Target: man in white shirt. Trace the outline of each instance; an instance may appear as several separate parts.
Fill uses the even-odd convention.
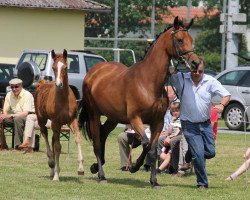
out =
[[[15,78],[9,81],[9,83],[11,88],[11,91],[6,94],[3,110],[3,114],[0,115],[0,123],[4,123],[8,126],[14,126],[14,132],[15,136],[14,139],[15,144],[15,148],[18,149],[18,147],[22,142],[23,138],[23,134],[26,118],[29,113],[33,113],[35,112],[33,95],[28,91],[24,89],[22,84],[23,82],[21,79]]]
[[[208,75],[204,74],[205,65],[204,60],[201,59],[201,61],[197,69],[187,73],[179,73],[171,75],[171,81],[177,90],[178,95],[181,103],[180,116],[182,127],[183,133],[187,141],[192,154],[192,158],[197,179],[197,188],[204,189],[208,188],[208,181],[205,162],[205,159],[209,159],[215,157],[215,144],[214,140],[213,131],[210,120],[210,112],[211,100],[213,96],[217,95],[222,96],[221,103],[215,106],[216,112],[221,113],[230,100],[230,93],[223,87],[219,81],[212,77]]]

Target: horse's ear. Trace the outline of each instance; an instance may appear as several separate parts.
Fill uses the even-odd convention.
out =
[[[178,30],[180,26],[179,20],[177,15],[174,20],[174,23],[173,24],[175,29]]]
[[[187,26],[186,24],[186,28],[187,30],[192,26],[194,19],[193,21],[193,17]]]
[[[67,51],[68,50],[64,49],[63,54],[64,59],[66,60],[67,58]]]
[[[51,55],[53,60],[56,56],[55,52],[54,51],[53,49],[51,52]]]

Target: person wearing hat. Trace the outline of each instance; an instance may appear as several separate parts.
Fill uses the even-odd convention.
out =
[[[9,85],[10,84],[11,91],[7,93],[4,104],[3,109],[3,114],[0,115],[0,123],[4,123],[7,126],[13,126],[14,128],[14,137],[15,147],[17,150],[19,146],[22,142],[26,118],[29,113],[33,113],[35,112],[33,95],[28,91],[23,88],[23,82],[21,79],[15,78],[11,80],[10,79]]]

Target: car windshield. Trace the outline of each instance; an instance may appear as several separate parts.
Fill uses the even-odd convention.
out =
[[[1,82],[6,82],[4,81],[9,82],[13,77],[13,66],[15,65],[11,66],[3,64],[1,64],[0,67],[0,78]]]
[[[21,63],[26,62],[32,61],[36,63],[41,71],[45,70],[46,63],[47,61],[48,55],[44,53],[24,53],[20,59],[18,65],[18,67]]]
[[[239,82],[242,78],[247,72],[247,70],[239,70],[235,71],[231,71],[225,74],[218,78],[218,81],[220,81],[222,85],[230,85],[234,86],[238,85]]]

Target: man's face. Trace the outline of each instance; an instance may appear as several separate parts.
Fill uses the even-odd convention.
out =
[[[204,73],[204,69],[205,67],[203,62],[202,61],[199,65],[197,70],[191,71],[191,76],[194,83],[199,83],[202,78]]]
[[[22,89],[22,84],[14,84],[16,85],[13,84],[9,87],[11,87],[11,89],[15,96],[18,96],[20,93]]]

